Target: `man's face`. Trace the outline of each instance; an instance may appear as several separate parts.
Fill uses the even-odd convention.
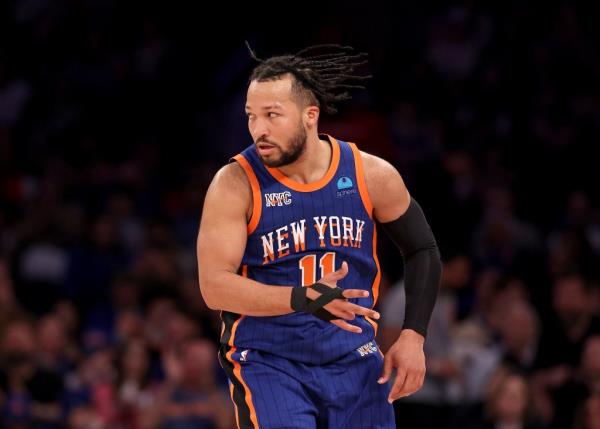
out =
[[[553,297],[555,310],[562,322],[566,324],[576,323],[579,319],[587,313],[589,302],[589,297],[586,292],[585,287],[581,279],[577,277],[567,277],[558,280],[554,286],[554,293]]]
[[[248,125],[251,136],[257,147],[257,152],[263,163],[269,167],[281,167],[295,162],[302,154],[306,148],[307,133],[302,120],[302,111],[293,97],[292,88],[292,78],[288,76],[277,80],[261,82],[254,80],[249,86],[247,93],[246,112],[248,119]]]

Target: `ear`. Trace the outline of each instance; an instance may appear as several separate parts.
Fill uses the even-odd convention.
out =
[[[305,108],[303,114],[303,119],[305,124],[308,129],[310,129],[317,126],[320,112],[319,106],[312,105]]]

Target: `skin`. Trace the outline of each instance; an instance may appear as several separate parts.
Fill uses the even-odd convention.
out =
[[[237,275],[247,242],[247,225],[252,213],[252,190],[244,171],[238,163],[230,163],[219,170],[207,191],[197,244],[200,287],[203,298],[210,308],[253,316],[271,316],[293,313],[290,305],[291,287],[279,285],[268,285]],[[290,179],[302,183],[311,183],[319,180],[327,173],[332,157],[332,149],[329,143],[319,139],[317,128],[320,110],[318,106],[302,104],[292,91],[292,78],[288,75],[276,80],[263,82],[253,81],[248,87],[246,108],[249,131],[265,164],[276,167]],[[404,329],[384,357],[384,369],[378,382],[385,383],[390,379],[393,368],[398,371],[388,399],[390,403],[399,398],[414,393],[422,386],[425,374],[424,337],[413,330]],[[410,202],[410,196],[398,171],[383,159],[361,152],[367,188],[374,210],[374,218],[381,223],[397,219],[406,211]],[[378,319],[379,315],[376,311],[337,298],[323,308],[340,318],[330,322],[350,332],[360,333],[361,329],[346,322],[360,315]],[[340,269],[323,277],[318,281],[333,287],[348,274],[349,267],[344,261]],[[292,163],[283,162],[298,142],[299,127],[303,127],[306,135],[306,144]],[[345,298],[367,297],[369,293],[363,290],[350,289],[343,292]],[[308,295],[312,300],[320,295],[309,288]]]

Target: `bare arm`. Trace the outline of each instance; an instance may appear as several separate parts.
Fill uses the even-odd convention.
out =
[[[234,162],[222,168],[215,176],[209,188],[205,199],[197,246],[200,288],[204,300],[211,309],[225,310],[241,314],[255,316],[270,316],[287,314],[293,311],[290,306],[291,287],[286,287],[266,285],[237,274],[241,263],[247,240],[247,214],[251,206],[252,192],[241,166]]]

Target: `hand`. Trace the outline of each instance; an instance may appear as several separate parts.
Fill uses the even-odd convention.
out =
[[[346,300],[349,298],[365,298],[369,296],[369,292],[361,289],[348,289],[343,291],[343,296],[347,299],[335,299],[323,307],[323,308],[339,318],[330,322],[344,330],[355,333],[362,333],[362,328],[346,323],[346,320],[354,320],[357,314],[375,319],[379,319],[379,313],[371,309],[357,305]],[[344,278],[348,272],[348,264],[344,261],[339,269],[324,276],[318,282],[333,288],[337,287],[337,282]],[[307,292],[307,297],[313,300],[319,297],[319,293],[310,288]]]
[[[425,361],[425,356],[423,351],[424,337],[413,330],[405,329],[401,333],[398,339],[384,356],[384,366],[382,375],[378,381],[381,385],[390,379],[393,368],[397,369],[396,377],[388,397],[388,402],[391,403],[395,400],[402,397],[407,396],[419,390],[423,384],[426,370]]]

